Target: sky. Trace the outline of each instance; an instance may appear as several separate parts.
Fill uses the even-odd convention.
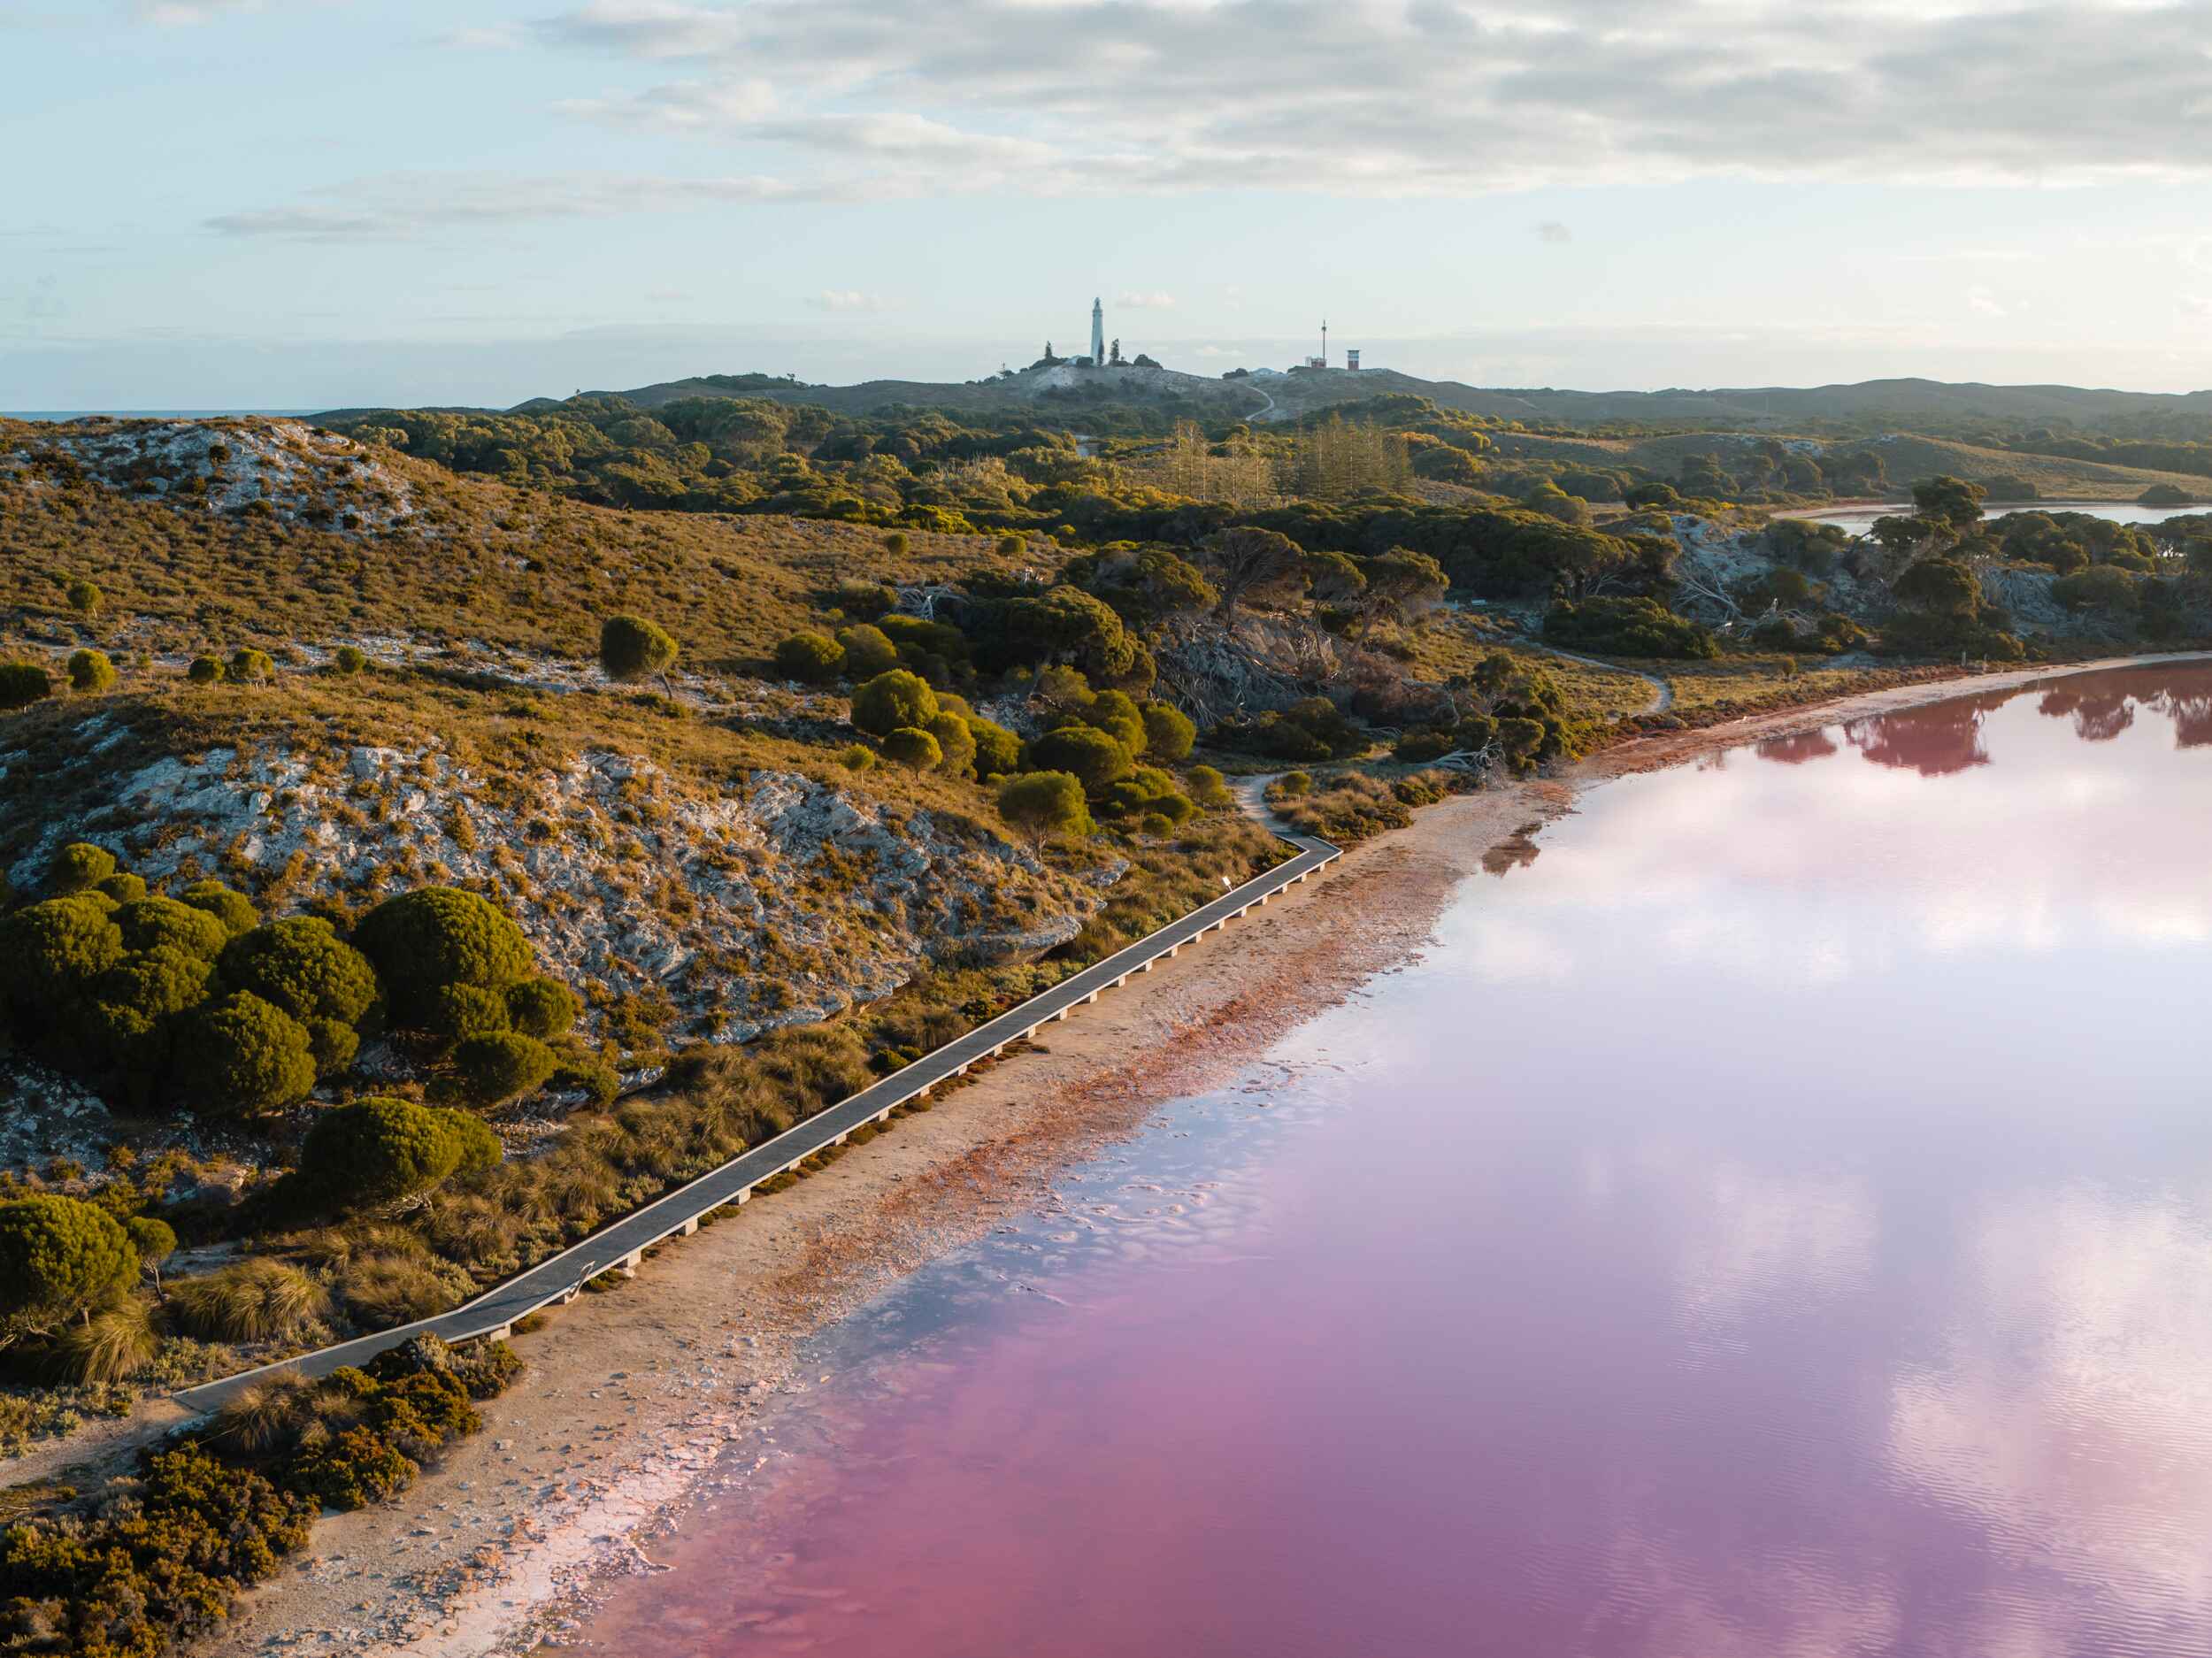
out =
[[[2212,4],[1997,4],[1982,0],[1504,0],[1503,4],[1348,0],[0,0],[0,151],[14,158],[0,216],[0,410],[286,408],[512,402],[710,372],[965,380],[1085,346],[1094,295],[1124,347],[1197,373],[1291,362],[1317,348],[1320,321],[1372,365],[1486,385],[1604,388],[1813,384],[1894,375],[2185,390],[2212,384]]]

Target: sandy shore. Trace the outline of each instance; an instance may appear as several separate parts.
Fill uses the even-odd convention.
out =
[[[485,1408],[487,1428],[426,1476],[397,1507],[332,1517],[319,1526],[311,1552],[249,1600],[211,1651],[402,1653],[446,1658],[521,1649],[564,1627],[566,1608],[603,1573],[643,1567],[634,1537],[673,1507],[778,1393],[807,1385],[792,1369],[798,1343],[895,1278],[1037,1204],[1056,1171],[1136,1129],[1157,1103],[1222,1084],[1286,1032],[1421,950],[1455,887],[1479,869],[1501,872],[1521,862],[1528,834],[1571,808],[1581,788],[1739,744],[1977,690],[2120,664],[2116,661],[1909,686],[1619,745],[1559,779],[1533,780],[1451,800],[1420,814],[1413,826],[1351,851],[1338,868],[1054,1027],[1048,1040],[795,1187],[669,1248],[618,1293],[584,1297],[516,1344],[529,1369],[513,1390]]]

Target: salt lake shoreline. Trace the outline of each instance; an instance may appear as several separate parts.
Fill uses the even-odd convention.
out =
[[[1501,873],[1525,856],[1526,839],[1604,781],[1841,720],[2102,669],[2212,657],[2192,651],[1932,679],[1616,745],[1557,778],[1528,779],[1454,798],[1419,813],[1411,826],[1350,849],[1338,868],[1054,1027],[1048,1040],[796,1186],[671,1247],[617,1293],[582,1298],[515,1344],[528,1368],[511,1391],[484,1407],[485,1432],[458,1445],[396,1505],[326,1518],[308,1552],[248,1600],[206,1649],[233,1658],[273,1649],[468,1658],[523,1651],[560,1635],[608,1575],[653,1570],[641,1545],[676,1520],[703,1478],[777,1402],[829,1379],[799,1375],[803,1343],[900,1278],[1039,1205],[1060,1171],[1139,1130],[1160,1103],[1224,1085],[1284,1035],[1422,952],[1460,883],[1487,868]]]

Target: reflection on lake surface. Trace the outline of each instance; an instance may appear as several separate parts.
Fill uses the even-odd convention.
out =
[[[1134,1145],[1064,1182],[1060,1201],[1011,1232],[925,1270],[823,1344],[826,1386],[779,1421],[763,1469],[661,1551],[672,1572],[624,1585],[588,1635],[601,1649],[670,1654],[1427,1654],[2018,1658],[2212,1652],[2212,1124],[2200,1036],[2212,941],[2212,667],[2193,664],[2086,675],[1868,718],[1605,787],[1541,837],[1542,856],[1466,887],[1426,961],[1302,1031],[1244,1086],[1173,1107]]]
[[[2212,502],[2170,507],[2147,506],[2131,502],[2099,501],[2033,501],[1986,503],[1983,514],[1985,519],[2025,511],[2078,513],[2118,524],[2157,524],[2173,517],[2212,512]],[[1878,517],[1896,515],[1911,516],[1915,509],[1909,500],[1900,504],[1780,516],[1801,516],[1813,522],[1834,524],[1854,536],[1866,533]]]

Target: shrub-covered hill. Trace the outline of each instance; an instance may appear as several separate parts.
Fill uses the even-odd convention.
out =
[[[133,675],[116,694],[48,702],[0,719],[0,875],[27,894],[65,843],[90,839],[157,884],[219,877],[276,914],[310,907],[347,916],[392,893],[429,883],[482,889],[520,921],[544,963],[583,995],[600,1031],[635,1054],[701,1037],[729,1041],[887,994],[925,963],[1004,960],[1067,942],[1102,902],[1092,880],[1107,856],[1063,850],[1058,869],[1007,837],[987,792],[969,780],[892,766],[853,772],[824,748],[676,711],[665,700],[589,693],[531,694],[433,672],[288,675],[281,686],[184,684],[174,672]]]
[[[91,421],[57,426],[0,420],[0,633],[74,645],[69,585],[88,580],[100,589],[101,643],[173,659],[238,647],[378,643],[490,645],[518,652],[588,658],[603,616],[627,610],[677,624],[694,667],[754,667],[843,580],[918,583],[1022,562],[990,537],[909,531],[895,546],[860,526],[770,516],[657,513],[590,507],[472,477],[288,420]]]

